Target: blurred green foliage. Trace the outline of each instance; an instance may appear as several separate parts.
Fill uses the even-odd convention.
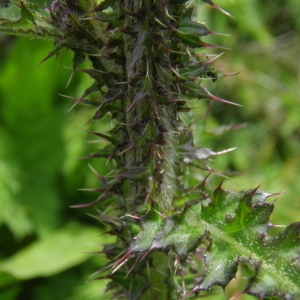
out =
[[[100,244],[109,242],[109,237],[99,222],[85,213],[95,214],[94,209],[72,210],[68,206],[95,200],[95,194],[76,190],[85,187],[97,187],[96,179],[88,166],[89,162],[101,175],[109,172],[103,160],[89,161],[76,159],[96,150],[99,144],[87,143],[89,138],[87,131],[91,125],[83,126],[93,115],[93,109],[82,105],[67,113],[72,102],[62,97],[59,93],[79,98],[89,83],[89,77],[76,73],[67,89],[72,55],[66,51],[57,61],[52,59],[35,68],[53,47],[49,44],[39,41],[30,41],[0,35],[0,238],[0,300],[47,299],[66,300],[99,299],[105,288],[105,282],[86,283],[89,276],[105,263],[104,255],[92,255],[84,252],[101,251]],[[215,32],[230,33],[230,37],[214,35],[206,37],[206,42],[232,48],[216,61],[215,68],[224,73],[239,73],[238,75],[222,78],[215,83],[207,82],[214,94],[243,105],[244,108],[199,102],[199,119],[209,107],[210,114],[194,125],[199,132],[197,144],[204,147],[210,147],[216,151],[236,147],[235,151],[219,157],[210,163],[213,168],[229,177],[224,184],[227,188],[231,187],[236,190],[253,188],[261,184],[261,188],[269,192],[285,192],[276,203],[272,222],[279,224],[286,224],[300,219],[300,155],[300,109],[299,96],[300,62],[298,51],[300,44],[300,8],[297,0],[236,1],[218,0],[217,4],[232,14],[235,18],[224,17],[207,5],[201,5],[197,17],[198,21],[205,21],[208,27]],[[104,120],[98,127],[110,127],[109,120]],[[214,53],[206,49],[198,53]],[[253,299],[250,295],[242,299]]]

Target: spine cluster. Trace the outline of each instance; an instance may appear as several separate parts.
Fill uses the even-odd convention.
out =
[[[277,236],[273,238],[268,235],[268,228],[275,226],[269,221],[274,205],[266,200],[272,195],[257,189],[236,192],[223,190],[221,185],[211,194],[203,182],[193,188],[185,189],[183,182],[186,165],[212,172],[206,161],[211,157],[222,154],[230,150],[215,152],[207,148],[194,147],[193,131],[181,121],[182,113],[191,113],[189,102],[193,99],[204,99],[237,105],[212,95],[202,84],[203,79],[217,81],[217,75],[210,65],[217,56],[210,59],[196,53],[198,48],[215,46],[202,42],[201,37],[213,33],[202,24],[192,20],[196,1],[164,0],[105,0],[99,3],[88,0],[54,0],[46,12],[20,0],[7,8],[0,8],[0,31],[37,38],[53,39],[56,47],[45,59],[58,54],[63,47],[72,50],[74,54],[72,76],[76,70],[86,73],[93,79],[93,83],[74,104],[85,103],[95,108],[95,114],[91,121],[97,121],[108,115],[115,126],[108,132],[102,132],[100,128],[90,133],[107,140],[108,144],[88,157],[96,159],[104,157],[113,168],[107,177],[98,176],[100,186],[94,189],[100,195],[91,203],[85,203],[76,207],[97,206],[99,220],[108,227],[108,234],[116,236],[116,243],[105,246],[103,252],[110,262],[100,270],[100,278],[110,278],[110,283],[107,288],[113,290],[115,299],[183,299],[196,296],[216,285],[225,288],[236,275],[240,265],[249,281],[242,292],[256,296],[260,299],[270,299],[274,296],[287,300],[296,300],[300,298],[300,223],[291,224]],[[80,69],[80,65],[88,58],[92,68]],[[229,15],[210,0],[202,0],[218,10]],[[91,93],[97,93],[98,97],[88,98]]]

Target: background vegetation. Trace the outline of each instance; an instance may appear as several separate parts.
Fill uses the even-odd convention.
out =
[[[94,195],[76,189],[98,186],[95,177],[89,168],[88,162],[100,173],[106,173],[105,161],[89,161],[75,159],[87,155],[101,145],[101,141],[90,143],[92,137],[87,134],[90,125],[83,126],[93,115],[93,110],[88,107],[79,106],[67,114],[72,102],[58,94],[79,97],[88,85],[89,77],[76,73],[67,89],[72,55],[67,52],[57,61],[53,58],[35,68],[53,47],[40,41],[31,41],[0,35],[0,243],[0,300],[53,300],[86,300],[99,299],[105,287],[103,282],[86,283],[88,276],[103,266],[104,259],[103,255],[91,255],[86,252],[101,250],[100,244],[109,242],[105,230],[98,221],[87,214],[94,214],[94,210],[72,210],[68,206],[94,200]],[[225,182],[225,187],[237,190],[253,188],[261,184],[261,188],[269,192],[285,192],[276,203],[272,221],[278,224],[287,224],[300,219],[300,128],[299,123],[300,109],[299,100],[300,61],[299,57],[300,35],[299,5],[297,0],[236,1],[218,0],[218,4],[237,18],[228,18],[213,10],[207,5],[201,5],[197,17],[199,21],[205,21],[211,30],[232,35],[228,37],[215,35],[206,38],[206,42],[230,48],[215,63],[216,70],[239,75],[221,78],[215,84],[208,82],[213,93],[221,97],[242,104],[243,108],[201,102],[196,104],[199,121],[195,126],[198,138],[197,144],[217,151],[237,146],[233,152],[217,158],[210,164],[213,168],[229,177]],[[198,53],[212,53],[212,50],[203,49]],[[96,125],[110,127],[109,122]],[[194,173],[195,181],[202,175]],[[210,299],[224,299],[217,295]],[[250,295],[242,299],[254,299]],[[215,182],[219,182],[220,178],[216,177]]]

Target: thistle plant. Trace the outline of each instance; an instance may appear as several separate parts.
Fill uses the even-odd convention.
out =
[[[33,4],[20,0],[0,9],[0,30],[8,34],[53,40],[55,49],[46,56],[45,60],[60,53],[64,48],[74,52],[72,76],[76,70],[87,74],[94,80],[79,99],[74,99],[74,106],[83,103],[95,108],[94,117],[89,122],[96,122],[107,116],[115,126],[109,131],[94,130],[89,133],[107,141],[107,146],[88,156],[92,159],[105,158],[112,171],[103,178],[91,167],[99,180],[99,186],[92,190],[100,195],[93,202],[75,206],[81,208],[95,206],[98,213],[97,219],[108,228],[108,234],[116,236],[116,242],[105,246],[102,252],[110,260],[105,267],[97,272],[96,279],[110,279],[107,289],[112,291],[114,299],[174,299],[197,298],[216,285],[225,288],[236,275],[240,266],[247,277],[247,284],[242,292],[264,299],[279,298],[288,300],[300,298],[300,223],[289,224],[278,236],[269,237],[268,229],[274,226],[269,219],[275,204],[265,200],[274,195],[256,188],[236,192],[222,188],[222,183],[212,191],[207,183],[209,174],[215,171],[207,164],[210,158],[227,152],[233,149],[215,152],[210,149],[195,146],[192,123],[187,124],[182,121],[182,115],[192,115],[194,99],[221,102],[217,105],[232,105],[233,110],[237,104],[215,96],[204,86],[207,80],[217,81],[217,73],[210,65],[219,55],[208,58],[198,52],[198,48],[219,48],[202,41],[201,37],[214,33],[193,18],[197,1],[166,0],[106,0],[99,2],[88,0],[54,0],[48,8],[42,9]],[[188,166],[206,172],[207,176],[196,186],[188,187],[184,178]],[[228,13],[209,0],[202,0],[207,3],[229,17]],[[85,69],[79,68],[85,60],[89,60],[92,67]],[[96,91],[98,96],[91,100],[88,96]]]

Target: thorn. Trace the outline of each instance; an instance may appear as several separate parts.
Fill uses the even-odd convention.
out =
[[[75,72],[75,69],[73,69],[71,74],[66,85],[66,89],[68,87],[72,79]]]
[[[205,47],[217,49],[232,50],[231,49],[226,47],[210,44],[206,43],[202,41],[201,43],[202,47]]]
[[[239,74],[239,72],[235,72],[237,73],[223,73],[223,75],[218,77],[219,78],[221,78],[229,76],[234,76]]]
[[[222,191],[223,189],[222,188],[223,182],[224,184],[224,179],[222,179],[222,180],[216,189],[217,190]]]
[[[197,292],[197,286],[195,286],[189,293],[188,292],[184,298],[185,300],[187,298],[192,294],[196,292]]]
[[[231,179],[229,177],[223,174],[218,172],[211,168],[207,165],[206,166],[206,170],[211,172],[218,176],[220,176],[227,179]]]
[[[108,265],[107,265],[100,269],[95,272],[89,276],[87,277],[91,278],[98,274],[103,272],[103,271],[108,269],[112,267],[111,266],[114,264],[112,263]]]
[[[144,206],[147,204],[149,197],[151,201],[151,204],[154,204],[155,202],[153,198],[152,198],[148,192],[147,193],[146,198],[144,204]]]
[[[246,292],[242,291],[238,293],[229,299],[230,300],[234,300],[238,297],[242,296],[242,295]]]
[[[215,152],[210,156],[216,156],[228,153],[229,152],[233,151],[237,149],[237,147],[232,147],[234,148],[231,148],[217,152]]]
[[[286,225],[277,225],[273,224],[269,227],[274,228],[285,228],[288,226]]]
[[[132,145],[130,146],[124,150],[119,153],[118,156],[119,156],[133,149],[135,147]]]
[[[139,217],[128,214],[125,214],[126,217],[130,217],[136,220],[140,221],[142,219]]]
[[[176,22],[178,20],[175,19],[169,14],[166,4],[162,5],[164,6],[164,9],[167,16],[169,18]]]
[[[107,198],[108,190],[106,190],[98,199],[93,202],[88,203],[84,204],[72,205],[68,207],[72,208],[84,208],[91,207],[95,205],[103,200]]]
[[[165,28],[169,28],[164,24],[159,20],[159,19],[155,17],[154,20],[159,24]]]
[[[142,257],[139,261],[141,261],[153,250],[151,247]]]
[[[229,37],[233,35],[229,34],[228,34],[216,32],[210,31],[209,34],[216,35],[224,36],[228,36]]]
[[[76,105],[77,107],[77,103],[78,105],[83,99],[83,97],[82,97],[78,99],[77,100],[72,106],[71,106],[67,112],[67,113],[71,111]]]
[[[204,257],[200,255],[200,252],[199,254],[196,250],[194,253],[197,258],[203,263],[204,261]]]
[[[165,219],[166,219],[168,218],[156,210],[154,209],[153,209],[158,215]]]
[[[235,18],[234,16],[233,16],[229,13],[220,7],[218,6],[210,0],[202,0],[202,1],[207,3],[217,10],[230,17]]]
[[[118,269],[121,267],[119,266],[118,265],[122,263],[123,266],[125,260],[126,263],[128,260],[128,258],[132,253],[128,250],[126,254],[120,258],[117,262],[113,264],[112,268],[118,267],[117,266],[119,267],[113,271],[113,273]]]
[[[206,66],[211,63],[215,60],[222,56],[224,53],[223,51],[221,54],[217,55],[214,57],[206,61],[204,64]]]
[[[84,100],[85,100],[83,97],[79,98],[80,99],[66,95],[60,94],[59,92],[59,95],[65,98],[72,99],[72,100],[76,100],[75,104],[71,106],[71,108],[66,112],[70,112],[78,103],[83,101]]]
[[[210,93],[205,87],[201,86],[204,89],[208,96],[208,98],[212,99],[212,100],[224,103],[233,105],[243,107],[242,105],[226,100],[215,96]]]
[[[86,208],[94,206],[97,202],[90,202],[92,203],[82,204],[68,206],[71,208]]]
[[[209,172],[200,184],[200,187],[201,185],[204,189],[207,180],[210,175],[212,172],[212,170],[210,171]]]
[[[120,268],[128,261],[128,258],[126,259],[115,268],[111,273],[112,274],[113,274]]]
[[[93,192],[103,192],[103,189],[97,188],[81,188],[76,190],[80,191]]]
[[[155,105],[154,101],[151,101],[153,105],[154,112],[155,114],[157,119],[160,120],[160,117],[157,110],[156,103]]]
[[[174,263],[174,267],[175,267],[174,271],[174,275],[172,276],[175,276],[177,272],[177,270],[179,266],[181,258],[182,257],[178,256],[177,257]]]
[[[275,202],[284,194],[285,194],[287,189],[286,188],[283,192],[279,193],[273,193],[268,195],[267,198],[273,196],[277,196],[278,194],[278,197],[272,201]]]
[[[131,275],[130,274],[135,267],[139,261],[139,258],[137,258],[134,263],[131,267],[127,273],[125,277],[125,279],[129,276],[127,275]]]
[[[103,180],[103,178],[89,163],[88,165],[91,170],[96,176],[99,180]]]
[[[182,76],[169,64],[168,66],[169,70],[171,70],[176,76],[181,78],[184,79],[186,79]]]
[[[109,157],[108,157],[107,161],[105,165],[106,168],[114,156],[116,151],[117,151],[118,147],[116,146],[112,151]]]
[[[187,294],[186,293],[186,290],[184,278],[184,273],[185,272],[181,271],[181,277],[182,291],[183,295]]]
[[[259,188],[260,186],[259,184],[256,188],[251,191],[250,190],[249,196],[252,197],[253,197],[253,196]]]
[[[133,101],[127,110],[128,113],[135,105],[136,105],[138,101]]]
[[[44,59],[37,64],[34,68],[36,68],[41,65],[41,64],[47,60],[55,54],[59,52],[60,51],[62,47],[58,47],[60,48],[57,48],[49,53],[48,54]]]

